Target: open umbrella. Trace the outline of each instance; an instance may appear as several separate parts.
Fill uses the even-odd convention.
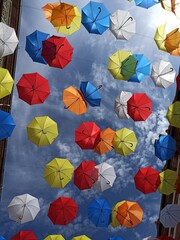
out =
[[[85,235],[79,235],[81,236],[76,236],[71,239],[73,240],[92,240],[90,238]]]
[[[19,232],[10,239],[11,240],[37,240],[37,238],[34,233],[33,231],[29,230],[23,230]]]
[[[159,192],[162,194],[169,195],[174,192],[176,191],[176,182],[178,178],[178,174],[176,173],[177,172],[169,169],[165,169],[167,170],[161,172],[160,174],[160,178],[161,182],[158,188]]]
[[[176,204],[168,204],[161,210],[160,215],[160,221],[163,225],[165,228],[169,228],[172,227],[172,228],[176,227],[177,224],[180,223],[180,205]]]
[[[8,70],[4,68],[0,68],[0,99],[2,99],[2,98],[11,94],[14,82],[14,81]]]
[[[148,9],[149,8],[159,3],[159,0],[134,0],[136,5],[140,7]]]
[[[120,119],[127,119],[131,117],[127,114],[127,101],[131,98],[132,94],[133,93],[129,92],[121,91],[119,95],[115,98],[114,110],[117,115]]]
[[[166,32],[166,23],[164,24],[159,26],[156,30],[154,37],[154,39],[158,48],[163,51],[167,52],[167,50],[165,46],[165,41],[166,35],[165,30]]]
[[[173,126],[177,128],[180,128],[180,101],[177,101],[175,102],[168,107],[168,109],[166,117],[168,120],[171,126]]]
[[[120,224],[116,217],[118,209],[119,206],[126,202],[124,199],[123,201],[119,202],[118,202],[114,205],[112,209],[112,213],[111,218],[112,216],[112,220],[111,224],[113,228],[115,228],[119,226]]]
[[[8,137],[10,137],[15,127],[15,124],[13,119],[10,113],[0,110],[0,130],[1,128],[0,133],[0,140],[2,140]]]
[[[56,235],[49,235],[45,238],[43,239],[46,240],[65,240],[65,238],[60,234]]]
[[[176,28],[174,29],[170,32],[167,34],[166,35],[165,43],[164,44],[168,52],[171,52],[179,47],[180,43],[180,33],[179,28]]]

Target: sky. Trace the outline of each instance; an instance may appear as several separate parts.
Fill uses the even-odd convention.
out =
[[[16,84],[24,73],[37,72],[49,80],[51,94],[43,104],[30,106],[18,98],[17,89],[14,88],[12,108],[12,115],[16,124],[16,128],[8,141],[2,197],[0,205],[0,234],[9,239],[20,230],[33,230],[38,239],[43,239],[50,234],[62,234],[65,239],[69,240],[78,235],[85,234],[93,240],[105,240],[111,237],[121,236],[124,240],[140,240],[148,236],[156,236],[156,230],[154,222],[158,218],[161,196],[158,192],[146,195],[138,191],[135,187],[133,178],[140,167],[152,166],[160,172],[164,165],[154,154],[154,140],[161,134],[166,134],[165,130],[169,127],[165,116],[168,107],[174,100],[176,83],[166,89],[156,88],[149,76],[141,84],[114,80],[107,68],[109,56],[118,50],[130,51],[134,54],[144,54],[152,64],[161,60],[170,61],[177,73],[179,66],[179,59],[159,50],[153,39],[156,28],[167,20],[171,23],[175,24],[176,18],[173,14],[163,10],[159,4],[149,9],[145,9],[135,6],[134,2],[123,0],[103,1],[111,14],[118,9],[130,11],[137,23],[137,33],[128,41],[116,40],[113,34],[108,30],[102,35],[89,34],[82,24],[79,31],[67,37],[74,49],[72,61],[64,70],[33,62],[25,50],[26,36],[37,30],[62,37],[45,18],[41,7],[50,2],[55,2],[51,0],[24,0],[22,4],[22,10],[15,79]],[[97,164],[104,162],[112,164],[115,170],[117,177],[113,187],[101,193],[94,189],[79,191],[72,181],[63,189],[52,189],[43,178],[45,164],[56,157],[69,159],[75,168],[84,160],[93,160]],[[75,129],[84,121],[93,121],[102,129],[109,127],[116,130],[126,127],[135,131],[138,141],[137,147],[134,153],[125,157],[116,154],[112,151],[101,156],[90,150],[82,151],[74,141]],[[105,198],[111,206],[122,200],[137,201],[144,211],[143,222],[133,229],[119,227],[114,229],[110,226],[106,228],[97,228],[88,220],[87,213],[88,204],[95,198]],[[78,88],[81,81],[89,81],[96,86],[103,84],[100,93],[102,99],[100,108],[94,108],[89,106],[86,114],[78,116],[65,109],[62,100],[63,89],[71,85]],[[153,100],[153,114],[144,122],[135,122],[131,120],[120,120],[114,112],[114,99],[122,90],[134,93],[145,93]],[[26,127],[35,116],[50,116],[58,125],[59,135],[51,145],[39,148],[28,140]],[[28,193],[39,199],[41,210],[34,221],[23,224],[19,224],[10,220],[8,216],[7,207],[14,196]],[[77,218],[71,223],[65,226],[54,225],[47,216],[49,204],[61,196],[72,197],[79,206]],[[80,1],[68,0],[67,3],[76,4],[79,10],[88,3],[88,0]]]

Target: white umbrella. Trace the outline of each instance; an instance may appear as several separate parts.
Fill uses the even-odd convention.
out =
[[[14,28],[12,28],[5,24],[1,22],[0,23],[0,57],[3,57],[8,55],[13,54],[16,48],[18,43],[18,39],[15,32]]]
[[[8,206],[8,211],[9,217],[10,219],[20,223],[25,223],[34,220],[36,216],[40,210],[38,199],[28,194],[22,194],[24,195],[15,196],[12,200]]]
[[[180,205],[176,204],[168,204],[161,210],[160,215],[160,221],[163,225],[165,228],[174,227],[179,223],[180,223]]]
[[[103,192],[103,191],[112,187],[114,182],[116,178],[116,176],[113,166],[110,165],[106,163],[102,163],[94,167],[98,169],[98,180],[95,182],[94,187],[100,191]]]
[[[155,85],[159,87],[166,88],[170,86],[170,85],[174,83],[174,81],[176,73],[173,67],[170,62],[168,62],[161,60],[161,61],[154,64],[153,64],[151,73],[151,77]]]
[[[136,22],[129,12],[127,11],[123,11],[118,9],[117,11],[112,14],[112,16],[110,16],[110,29],[113,34],[114,34],[117,39],[128,40],[129,40],[136,31]]]
[[[114,110],[117,115],[120,119],[129,119],[130,117],[127,112],[127,101],[131,98],[132,94],[133,93],[129,92],[121,91],[119,95],[116,97],[114,106]]]

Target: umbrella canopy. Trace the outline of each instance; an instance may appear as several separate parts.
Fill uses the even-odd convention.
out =
[[[73,236],[72,240],[92,240],[90,238],[85,235],[82,235],[74,237]]]
[[[4,97],[9,95],[11,94],[14,82],[14,81],[8,70],[4,68],[0,68],[0,99],[4,98]]]
[[[5,56],[13,54],[16,48],[19,41],[18,41],[14,28],[12,28],[5,24],[1,22],[0,23],[0,57],[5,57]]]
[[[70,63],[72,59],[73,49],[73,48],[65,37],[53,36],[52,36],[46,40],[45,39],[42,43],[42,56],[48,64],[49,66],[63,69],[66,65]]]
[[[116,178],[116,174],[113,166],[110,165],[104,162],[105,163],[98,164],[100,165],[95,166],[96,169],[98,169],[98,180],[94,183],[94,187],[100,191],[102,192],[112,187],[114,182]]]
[[[160,178],[161,182],[158,188],[159,192],[162,194],[169,195],[175,191],[176,189],[176,182],[178,178],[178,174],[174,171],[169,169],[165,169],[167,170],[161,172],[160,174]]]
[[[159,3],[159,0],[135,0],[135,4],[140,7],[148,9],[149,8],[153,6],[154,6],[154,5]]]
[[[144,168],[140,168],[134,177],[134,179],[135,185],[137,189],[145,194],[152,193],[152,192],[156,192],[157,189],[160,184],[160,179],[159,172],[151,167],[146,167]]]
[[[65,240],[65,238],[60,234],[56,235],[49,235],[45,238],[43,239],[46,240]]]
[[[28,139],[32,142],[38,146],[43,146],[51,144],[56,138],[58,136],[58,132],[57,123],[47,116],[43,116],[39,117],[36,117],[28,124],[27,129]]]
[[[23,230],[19,232],[10,239],[11,240],[37,240],[37,238],[34,233],[35,232],[27,230]]]
[[[166,32],[166,23],[164,24],[159,26],[156,31],[154,37],[154,39],[158,48],[163,51],[167,52],[167,50],[165,46],[165,41],[166,35],[165,30]]]
[[[160,215],[160,221],[163,225],[165,228],[176,227],[177,224],[180,223],[180,205],[176,204],[168,204],[161,210]]]
[[[123,201],[119,202],[118,202],[114,205],[112,209],[112,213],[111,218],[112,216],[112,220],[111,224],[113,228],[115,228],[119,226],[120,224],[116,217],[118,209],[119,206],[126,202],[124,199]]]
[[[56,188],[63,188],[71,181],[74,170],[74,168],[72,164],[70,163],[68,159],[59,158],[55,158],[52,160],[47,164],[46,165],[44,173],[44,177],[47,182],[51,187]]]
[[[48,80],[40,75],[40,74],[36,72],[36,73],[23,74],[16,86],[17,86],[18,94],[20,99],[21,99],[30,105],[39,104],[43,103],[46,100],[50,93],[50,89],[49,87]]]
[[[105,199],[95,199],[89,204],[88,209],[88,218],[93,222],[96,227],[108,227],[109,223],[110,225],[111,215],[111,209],[108,203]]]
[[[130,117],[135,121],[144,121],[149,117],[152,112],[152,102],[150,98],[144,93],[134,93],[131,98],[128,100],[127,105],[127,111]]]
[[[26,36],[26,44],[25,49],[26,51],[34,62],[38,62],[43,64],[47,64],[46,62],[41,55],[42,51],[42,41],[43,41],[50,37],[50,35],[46,33],[45,33],[37,30],[30,34],[31,35]]]
[[[12,200],[8,206],[8,211],[9,217],[10,219],[22,224],[31,221],[33,221],[40,210],[38,199],[28,194],[22,194],[24,195],[15,196]]]
[[[130,118],[130,117],[127,112],[127,101],[131,98],[132,94],[133,93],[129,92],[121,91],[119,95],[116,97],[114,106],[114,110],[117,115],[120,119],[126,119]]]
[[[113,13],[110,17],[110,30],[114,35],[117,39],[128,40],[135,34],[136,30],[136,22],[135,20],[130,13],[131,12],[125,11],[123,11],[118,9],[118,10]]]
[[[0,140],[2,140],[8,137],[10,137],[15,127],[15,124],[13,119],[10,113],[0,110],[0,130],[1,128],[0,133]]]
[[[115,132],[115,135],[113,141],[113,145],[115,153],[120,154],[124,156],[126,156],[134,152],[137,144],[137,139],[135,134],[134,131],[131,130],[127,128],[123,128]]]
[[[48,212],[48,216],[53,223],[53,224],[58,225],[66,225],[73,221],[76,217],[78,209],[78,207],[74,200],[71,198],[64,197],[60,197],[51,203]]]
[[[164,44],[168,52],[171,52],[179,47],[180,43],[180,33],[179,28],[176,28],[170,32],[166,35],[165,43]]]
[[[100,128],[94,123],[96,122],[82,122],[79,126],[75,131],[75,142],[79,145],[81,149],[94,149],[95,141],[98,136],[100,133]]]
[[[84,161],[75,169],[74,174],[74,184],[81,190],[89,189],[93,187],[93,185],[98,179],[98,169],[95,168],[96,164],[92,161],[91,160],[87,161]]]
[[[168,109],[166,117],[168,120],[171,126],[173,126],[177,128],[180,128],[180,101],[177,101],[175,102],[168,107]]]
[[[82,23],[89,33],[98,34],[102,34],[109,28],[110,22],[110,13],[105,6],[104,3],[90,1],[86,6],[82,8]]]

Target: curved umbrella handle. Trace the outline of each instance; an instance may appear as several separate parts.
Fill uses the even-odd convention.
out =
[[[98,7],[99,11],[98,13],[93,21],[93,23],[94,23],[101,12],[101,7]]]
[[[133,21],[134,20],[132,16],[130,16],[130,17],[126,19],[126,21],[117,29],[120,30],[129,20]]]

